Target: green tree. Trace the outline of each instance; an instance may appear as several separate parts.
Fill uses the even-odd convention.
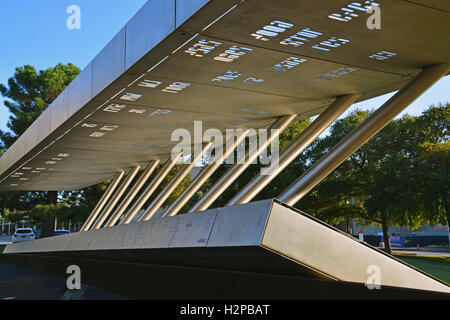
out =
[[[419,118],[417,122],[419,133],[422,137],[418,145],[418,151],[415,160],[416,172],[421,175],[422,188],[419,200],[421,206],[427,210],[424,210],[430,223],[442,222],[446,221],[450,231],[450,172],[449,168],[450,164],[449,154],[450,142],[450,103],[429,107]],[[450,232],[449,234],[449,244],[450,242]]]
[[[334,225],[338,225],[339,223],[348,219],[359,218],[370,219],[362,203],[365,197],[364,187],[369,181],[367,171],[370,159],[373,154],[373,140],[369,140],[366,144],[362,146],[312,190],[296,205],[296,207],[316,216],[320,219]],[[319,139],[308,149],[305,160],[311,165],[317,161],[347,135],[361,124],[371,115],[372,111],[365,111],[357,109],[344,118],[339,119],[330,127],[329,134]]]
[[[29,214],[30,216],[30,212],[26,210],[21,210],[17,211],[17,210],[12,211],[7,208],[3,211],[4,216],[8,221],[9,222],[16,224],[18,224],[22,222],[23,221],[27,221],[27,223],[30,219]]]
[[[419,117],[404,116],[391,122],[381,131],[353,154],[296,205],[298,207],[328,222],[335,224],[345,219],[355,219],[362,224],[378,224],[382,226],[386,251],[391,252],[388,228],[392,225],[405,226],[413,228],[426,223],[432,224],[448,220],[448,137],[449,115],[448,106],[431,107]],[[308,161],[315,162],[368,117],[372,112],[357,110],[344,118],[340,119],[331,127],[330,134],[318,140],[309,151]]]
[[[418,146],[420,158],[417,159],[418,164],[417,169],[425,173],[422,182],[422,191],[420,194],[420,205],[428,210],[424,210],[428,220],[432,223],[445,222],[446,220],[449,231],[449,244],[450,242],[450,156],[450,140],[445,141],[447,142],[437,143],[426,142]]]
[[[41,236],[43,237],[47,236],[52,235],[56,227],[57,219],[66,220],[71,216],[72,212],[71,208],[64,204],[48,204],[44,205],[37,205],[31,210],[30,215],[33,224],[41,228],[42,231]]]
[[[79,73],[81,69],[70,63],[66,65],[59,63],[53,68],[37,71],[33,66],[27,65],[16,68],[13,76],[8,79],[7,86],[0,83],[0,93],[6,98],[4,104],[10,113],[10,117],[7,125],[9,131],[0,130],[0,148],[4,150],[8,149],[16,140],[39,116],[69,84]],[[22,192],[9,194],[3,191],[0,196],[2,201],[2,205],[11,208],[15,208],[20,207],[25,210],[30,210],[36,205],[36,201],[43,203],[48,203],[55,204],[57,199],[57,192],[37,193]],[[43,236],[50,235],[44,233]]]
[[[8,79],[8,87],[0,83],[0,92],[6,99],[4,103],[11,115],[7,125],[11,132],[0,130],[0,137],[3,149],[9,148],[14,142],[54,100],[69,84],[79,73],[81,69],[70,63],[66,65],[59,63],[53,68],[37,71],[33,66],[27,65],[16,68],[13,77]]]
[[[382,140],[379,149],[385,153],[378,166],[373,168],[374,183],[367,190],[370,195],[365,204],[368,210],[373,212],[380,211],[381,218],[401,226],[408,226],[414,228],[426,223],[433,224],[448,221],[449,180],[448,135],[448,128],[450,124],[450,116],[448,105],[436,107],[432,106],[417,117],[405,116],[395,121],[392,126],[396,129]]]

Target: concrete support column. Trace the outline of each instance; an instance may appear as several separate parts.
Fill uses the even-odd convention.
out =
[[[237,147],[246,137],[249,131],[250,130],[246,130],[236,137],[234,135],[226,142],[227,150],[221,154],[219,158],[214,157],[213,162],[204,167],[197,177],[191,182],[183,192],[169,207],[162,216],[163,217],[176,215],[195,193],[206,181],[234,151]],[[229,144],[233,147],[228,148]]]
[[[250,153],[250,149],[246,150],[245,159],[247,159],[244,164],[237,163],[224,174],[208,191],[189,211],[190,213],[208,209],[209,207],[240,175],[251,164],[262,154],[277,136],[295,119],[297,115],[289,115],[278,118],[268,130],[269,132],[268,136],[265,142],[261,144],[258,144],[258,148],[256,152]],[[276,130],[276,134],[272,135],[272,130]]]
[[[177,174],[169,183],[164,189],[155,199],[146,210],[143,215],[139,221],[145,221],[149,220],[164,203],[177,187],[189,173],[198,161],[200,161],[202,157],[208,150],[212,146],[212,141],[201,146],[197,148],[201,148],[201,152],[195,152],[191,157],[191,162],[180,170]]]
[[[95,223],[92,229],[99,229],[107,218],[128,187],[131,183],[136,175],[139,171],[141,167],[140,165],[133,167],[129,172],[127,176],[119,187],[114,195],[112,196],[110,201],[104,210]]]
[[[382,129],[394,118],[450,70],[450,63],[446,63],[426,68],[402,89],[399,91],[362,124],[348,135],[318,161],[284,191],[278,198],[282,201],[292,206],[296,204],[299,200],[319,183],[329,174],[371,138]]]
[[[107,202],[118,185],[124,174],[124,171],[118,171],[115,176],[111,183],[103,195],[90,215],[86,221],[83,225],[80,231],[85,231],[89,230],[89,229],[94,222],[98,215],[101,211]]]
[[[340,96],[323,112],[288,146],[282,151],[279,157],[279,166],[268,175],[259,175],[254,178],[226,204],[228,206],[247,203],[253,199],[256,195],[293,161],[324,131],[350,106],[360,97],[360,94],[350,94],[348,95]]]
[[[150,177],[160,162],[160,160],[154,160],[150,161],[146,168],[132,188],[115,210],[106,224],[107,227],[111,227],[115,225],[125,211],[141,189],[145,183]]]
[[[153,180],[142,193],[138,199],[133,205],[127,213],[121,223],[122,224],[127,224],[131,222],[136,215],[141,209],[145,204],[149,198],[154,192],[157,188],[162,182],[171,170],[183,153],[180,151],[174,158],[170,158],[166,163],[161,169],[157,175]]]

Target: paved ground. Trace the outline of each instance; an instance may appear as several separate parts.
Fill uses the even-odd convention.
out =
[[[83,286],[81,290],[67,290],[66,283],[66,278],[50,274],[40,272],[23,266],[10,263],[3,261],[0,257],[0,300],[118,300],[127,299],[118,295],[90,286]]]
[[[393,252],[396,253],[412,254],[418,256],[429,256],[450,257],[450,252],[426,250],[424,249],[419,250],[403,249],[393,249]]]

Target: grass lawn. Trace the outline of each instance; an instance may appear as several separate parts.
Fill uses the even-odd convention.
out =
[[[440,257],[418,257],[408,256],[396,255],[396,257],[405,262],[433,276],[449,284],[450,284],[450,258]]]

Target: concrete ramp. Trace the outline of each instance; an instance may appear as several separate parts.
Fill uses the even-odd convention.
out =
[[[208,269],[237,271],[316,278],[357,283],[366,283],[369,277],[379,281],[382,286],[397,287],[450,293],[450,289],[448,285],[312,217],[275,200],[266,200],[246,204],[209,210],[124,225],[9,245],[5,249],[4,254],[30,254],[74,257],[178,266],[202,267]]]

